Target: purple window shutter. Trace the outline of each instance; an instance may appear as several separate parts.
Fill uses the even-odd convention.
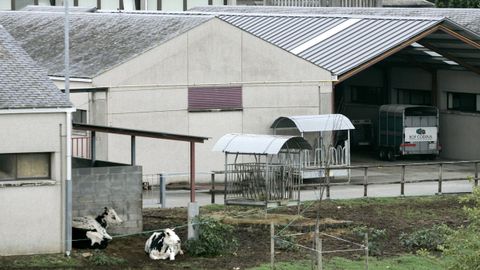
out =
[[[188,89],[188,109],[191,111],[199,110],[220,109],[242,109],[242,89],[239,85],[234,87],[196,87]]]

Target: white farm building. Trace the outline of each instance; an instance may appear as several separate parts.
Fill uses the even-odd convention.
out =
[[[252,9],[252,13],[241,13],[243,9],[227,11],[221,9],[183,13],[136,13],[78,12],[71,15],[71,52],[72,100],[89,124],[206,136],[212,138],[197,148],[197,171],[204,172],[223,169],[223,156],[211,151],[214,143],[226,133],[272,134],[270,126],[279,116],[342,113],[354,120],[370,119],[374,124],[379,105],[389,103],[428,103],[441,109],[441,139],[445,157],[459,159],[479,159],[480,145],[474,143],[480,134],[480,36],[471,29],[443,16],[419,17],[336,14],[304,14],[262,13],[262,9]],[[62,88],[63,82],[63,14],[54,12],[17,12],[0,12],[0,22],[38,63],[47,69],[50,77]],[[143,166],[145,174],[164,172],[188,172],[188,145],[139,138],[137,142],[137,163]],[[128,139],[111,135],[97,136],[99,159],[128,163],[130,156]],[[480,17],[476,10],[470,15]]]

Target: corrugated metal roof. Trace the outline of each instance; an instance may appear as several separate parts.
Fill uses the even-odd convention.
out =
[[[195,7],[189,10],[192,11],[226,13],[241,13],[245,14],[250,13],[279,14],[293,14],[316,15],[344,15],[375,16],[404,17],[446,17],[470,30],[480,34],[480,8],[369,8],[347,7],[284,7],[262,6],[205,6],[203,7]]]
[[[349,119],[345,116],[341,114],[325,114],[323,115],[305,115],[293,116],[281,117],[277,118],[271,126],[271,128],[297,128],[301,132],[318,132],[323,131],[346,130],[355,129],[353,125]]]
[[[223,136],[219,139],[211,151],[219,151],[231,153],[254,154],[278,154],[282,148],[299,149],[311,149],[311,147],[306,140],[300,137],[290,136],[277,136],[271,135],[249,134],[241,134],[231,133]]]
[[[302,58],[330,71],[336,75],[340,75],[374,58],[442,22],[443,18],[395,18],[369,17],[363,18],[347,16],[332,17],[328,16],[303,16],[244,14],[220,14],[219,18],[275,45],[293,53]],[[304,44],[335,28],[340,29],[306,50],[300,51],[294,49]],[[349,19],[356,21],[343,28],[339,28],[340,24],[348,23]]]

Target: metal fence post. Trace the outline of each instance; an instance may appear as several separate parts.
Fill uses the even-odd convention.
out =
[[[402,196],[406,195],[404,193],[405,177],[405,172],[406,168],[405,165],[402,165],[401,180],[401,192],[400,190],[401,196]]]
[[[165,178],[163,174],[159,174],[160,188],[160,203],[162,208],[164,208],[167,206],[165,205],[166,199],[166,183]]]
[[[364,185],[363,183],[364,187],[364,197],[367,197],[367,193],[368,179],[368,167],[364,167]]]
[[[442,193],[442,186],[443,170],[443,164],[441,163],[439,164],[438,181],[438,194],[441,195]]]
[[[215,189],[215,174],[213,171],[211,174],[211,192],[210,190],[211,196],[211,204],[215,204],[215,194],[216,190]]]

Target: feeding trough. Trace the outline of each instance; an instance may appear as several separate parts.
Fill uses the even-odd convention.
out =
[[[212,151],[222,151],[225,155],[225,205],[252,205],[270,207],[282,205],[297,205],[300,200],[299,185],[302,181],[300,159],[303,150],[311,150],[309,143],[301,137],[249,134],[226,134],[218,140]]]
[[[325,177],[327,168],[350,166],[350,130],[355,128],[349,119],[345,116],[341,114],[324,114],[320,115],[305,115],[281,117],[277,118],[271,126],[275,135],[280,132],[299,133],[301,137],[308,137],[313,143],[315,149],[303,151],[301,159],[302,175],[303,179]],[[349,169],[336,169],[334,170],[329,170],[328,176],[349,176]]]

